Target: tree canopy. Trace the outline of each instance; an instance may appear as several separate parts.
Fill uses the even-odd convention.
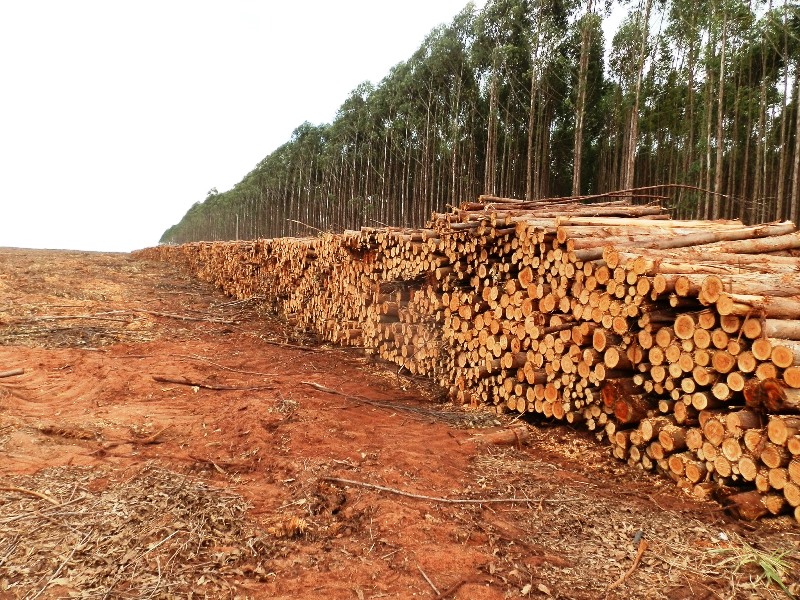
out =
[[[219,193],[215,188],[162,236],[161,242],[288,236],[371,225],[419,226],[432,213],[484,193],[521,198],[575,195],[673,182],[688,186],[675,197],[676,215],[689,218],[741,218],[749,222],[788,218],[797,221],[800,204],[800,110],[800,11],[796,2],[725,0],[641,0],[614,5],[588,0],[490,0],[480,11],[470,3],[447,24],[433,29],[412,57],[396,66],[377,85],[365,81],[349,94],[331,124],[302,123],[286,143],[267,156],[232,189]],[[624,17],[606,44],[607,24],[611,16]]]

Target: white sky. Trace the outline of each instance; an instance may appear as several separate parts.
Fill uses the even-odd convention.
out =
[[[92,0],[0,0],[0,246],[127,251],[156,244],[164,230],[178,221],[194,202],[203,200],[210,188],[229,189],[306,120],[316,124],[331,121],[349,92],[365,79],[378,83],[393,65],[410,57],[433,27],[451,21],[468,0]]]

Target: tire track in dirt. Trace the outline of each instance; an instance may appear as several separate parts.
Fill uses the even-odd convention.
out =
[[[29,414],[52,414],[70,406],[77,400],[90,403],[97,393],[98,380],[84,377],[76,380],[69,375],[73,368],[73,364],[66,364],[62,369],[57,371],[37,369],[28,369],[12,383],[0,383],[0,390],[10,399],[5,408],[12,410],[23,407],[14,404],[24,405],[25,412]]]

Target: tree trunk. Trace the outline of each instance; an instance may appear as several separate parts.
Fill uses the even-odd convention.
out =
[[[592,0],[588,0],[586,13],[581,26],[581,40],[575,120],[574,144],[573,149],[574,158],[573,166],[572,196],[580,195],[583,137],[585,114],[585,108],[589,55],[591,40],[591,30]]]
[[[487,129],[487,138],[485,168],[484,181],[484,193],[492,195],[496,194],[496,172],[497,150],[497,138],[498,104],[498,67],[493,65],[490,86],[490,94],[489,111]]]
[[[534,199],[534,161],[536,160],[535,151],[535,128],[536,118],[537,76],[533,72],[531,80],[531,94],[528,124],[527,147],[525,199],[530,200]]]
[[[724,145],[723,134],[724,108],[725,63],[727,34],[727,14],[723,14],[723,18],[720,57],[720,72],[718,80],[718,100],[717,105],[716,154],[714,188],[714,193],[712,219],[719,219],[721,207],[720,204],[722,195],[723,157],[723,149]]]
[[[625,170],[625,177],[622,185],[623,189],[631,189],[634,185],[635,165],[638,142],[639,109],[642,78],[649,34],[649,22],[652,0],[647,0],[642,23],[642,37],[641,41],[637,67],[637,76],[634,91],[634,102],[630,117],[630,125],[628,135],[628,143]]]
[[[790,219],[797,224],[798,220],[798,204],[800,201],[800,105],[800,61],[795,65],[795,79],[796,83],[795,102],[795,142],[793,162],[793,172],[791,184],[792,186],[791,200]]]
[[[778,172],[775,214],[777,219],[782,219],[784,213],[785,193],[786,187],[785,183],[787,156],[788,153],[786,140],[787,130],[787,99],[789,91],[788,87],[789,75],[789,62],[788,41],[786,15],[787,4],[784,2],[784,41],[783,54],[785,62],[784,75],[784,85],[782,105],[780,136],[779,172]]]

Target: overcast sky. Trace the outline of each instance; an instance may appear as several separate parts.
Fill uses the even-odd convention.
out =
[[[229,189],[305,121],[330,123],[349,92],[365,79],[377,83],[393,65],[410,57],[433,27],[449,21],[467,4],[466,0],[229,0],[213,2],[202,0],[47,0],[0,0],[0,246],[126,251],[156,244],[165,229],[178,221],[194,202],[203,200],[210,188]]]

